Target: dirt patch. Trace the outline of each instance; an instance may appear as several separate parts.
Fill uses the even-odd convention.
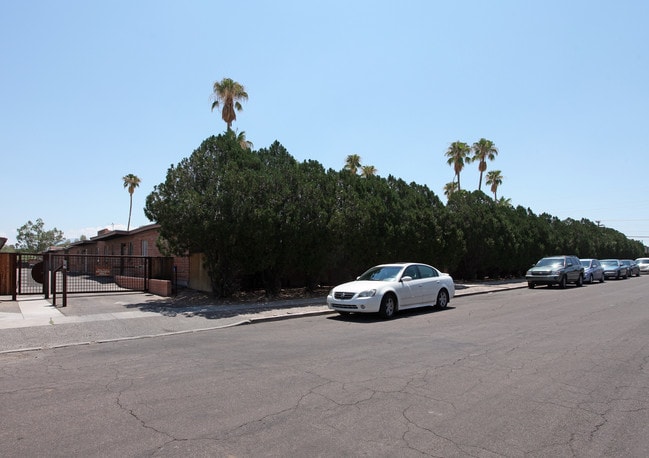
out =
[[[224,305],[247,304],[263,304],[282,301],[311,298],[326,297],[330,289],[329,287],[321,287],[309,292],[304,288],[294,288],[282,289],[278,295],[273,297],[266,297],[265,291],[261,290],[240,292],[229,298],[223,299],[217,298],[207,293],[189,289],[181,289],[178,294],[165,300],[165,305],[169,307],[182,307],[208,305]]]

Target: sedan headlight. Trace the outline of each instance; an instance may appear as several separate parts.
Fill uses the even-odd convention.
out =
[[[360,298],[369,297],[373,297],[376,293],[376,289],[370,289],[372,290],[367,290],[360,293],[359,293],[358,297]]]

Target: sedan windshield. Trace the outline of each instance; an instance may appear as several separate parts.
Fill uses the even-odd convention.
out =
[[[358,280],[381,281],[396,281],[399,273],[402,269],[402,266],[379,266],[371,269],[367,271],[358,278]]]
[[[604,266],[613,266],[617,267],[618,266],[618,262],[614,260],[605,260],[600,263]]]
[[[581,260],[582,267],[583,266],[587,268],[590,267],[591,261],[589,260]]]

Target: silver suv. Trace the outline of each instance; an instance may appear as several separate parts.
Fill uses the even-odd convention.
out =
[[[565,288],[567,283],[574,283],[578,286],[582,286],[584,277],[584,269],[578,257],[569,255],[558,255],[560,256],[545,257],[540,260],[531,268],[526,272],[526,279],[528,283],[528,287],[531,289],[537,285],[544,284],[550,286],[558,284],[560,288]]]

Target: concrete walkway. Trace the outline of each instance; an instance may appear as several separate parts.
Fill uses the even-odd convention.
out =
[[[0,312],[0,329],[21,328],[43,326],[48,326],[56,324],[77,323],[95,321],[104,321],[118,319],[140,318],[145,317],[152,317],[154,313],[134,310],[114,313],[101,313],[97,314],[74,316],[76,315],[67,316],[62,313],[60,309],[54,306],[47,300],[42,298],[42,296],[25,296],[20,298],[17,302],[20,313],[4,312]]]

